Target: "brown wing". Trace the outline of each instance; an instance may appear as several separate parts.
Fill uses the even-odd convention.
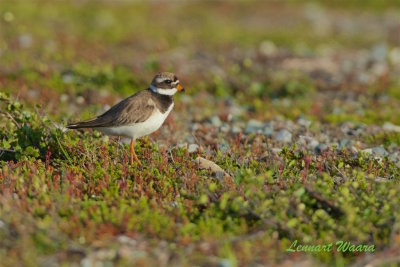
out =
[[[93,119],[86,121],[80,122],[73,124],[67,125],[67,128],[73,129],[84,128],[108,127],[128,125],[145,121],[150,117],[156,107],[155,104],[147,94],[149,93],[145,90],[146,91],[141,91],[122,101],[115,105],[103,114]]]

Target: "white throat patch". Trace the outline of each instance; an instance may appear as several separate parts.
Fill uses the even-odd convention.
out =
[[[150,87],[151,90],[156,93],[163,95],[170,95],[170,96],[175,94],[178,90],[175,88],[170,89],[166,89],[158,88],[151,84]]]

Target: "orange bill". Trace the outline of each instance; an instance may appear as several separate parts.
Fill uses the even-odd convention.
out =
[[[177,90],[180,91],[184,91],[184,87],[182,87],[179,83],[176,87]]]

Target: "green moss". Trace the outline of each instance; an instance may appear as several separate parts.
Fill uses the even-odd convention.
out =
[[[366,142],[373,145],[384,145],[385,147],[389,147],[390,145],[394,145],[399,146],[400,144],[400,133],[396,132],[390,132],[386,133],[380,133],[373,135],[367,135],[364,137]]]

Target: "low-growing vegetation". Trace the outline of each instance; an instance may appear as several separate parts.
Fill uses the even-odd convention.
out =
[[[235,266],[291,265],[300,262],[306,266],[330,265],[334,266],[398,264],[397,252],[400,245],[400,155],[399,50],[400,40],[389,34],[399,29],[400,25],[388,11],[400,12],[391,1],[377,6],[372,1],[349,4],[330,3],[309,4],[298,1],[283,3],[246,2],[196,3],[164,3],[165,8],[160,8],[160,3],[94,2],[15,1],[0,4],[0,190],[0,266],[93,266],[97,264],[123,266]],[[135,149],[144,166],[129,163],[128,144],[119,138],[107,137],[96,131],[70,131],[65,128],[65,123],[97,115],[120,99],[146,87],[150,77],[158,70],[172,70],[178,74],[188,94],[176,96],[176,108],[159,131],[138,141]],[[205,162],[215,162],[222,170],[200,166],[199,157]],[[354,17],[354,5],[361,8],[369,18]],[[368,37],[350,31],[362,32],[377,27]],[[292,17],[294,23],[281,19],[282,14]],[[335,24],[338,17],[350,25]],[[331,244],[333,250],[316,249]],[[339,249],[335,244],[340,241],[347,243]],[[386,18],[387,24],[374,23]]]

